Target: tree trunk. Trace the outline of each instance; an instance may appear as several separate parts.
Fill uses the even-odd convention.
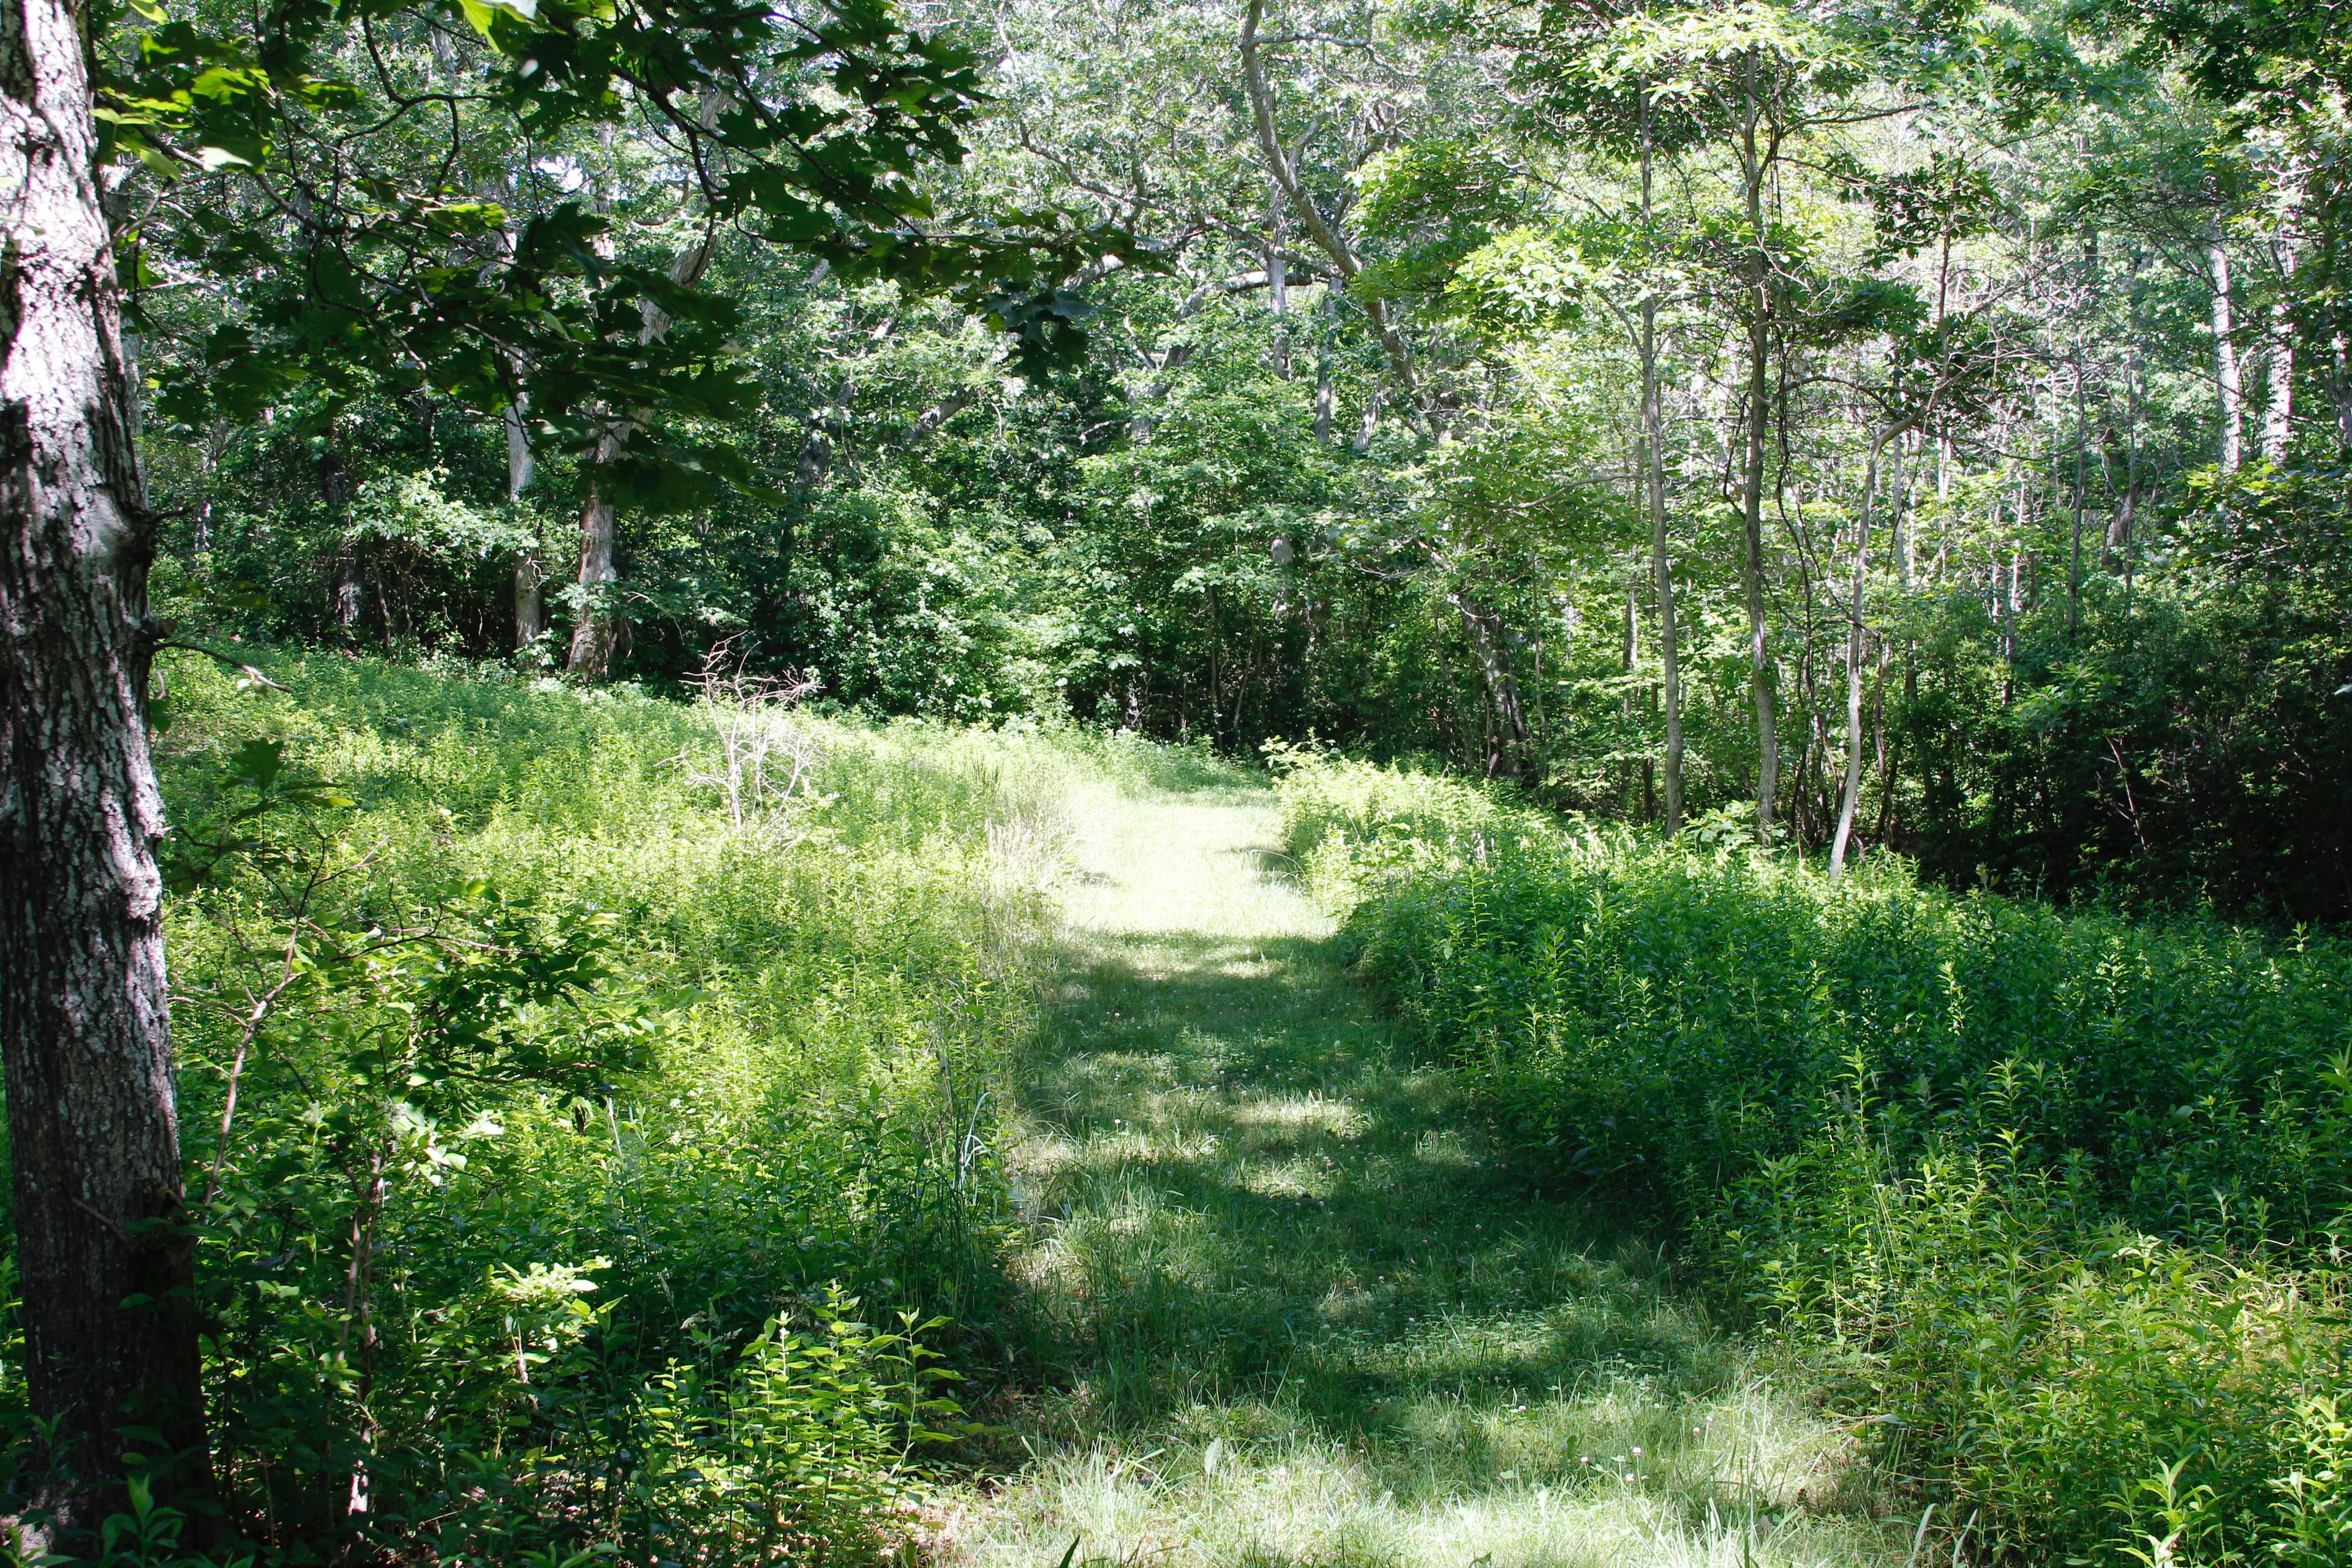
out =
[[[358,541],[350,533],[352,490],[350,474],[340,455],[340,427],[331,420],[327,427],[326,447],[318,466],[321,499],[341,526],[333,557],[335,578],[333,610],[336,623],[347,640],[353,638],[362,612],[363,585],[361,580]]]
[[[543,589],[546,579],[545,565],[536,547],[522,550],[516,565],[514,596],[516,648],[520,651],[529,647],[546,629]],[[508,458],[508,494],[510,508],[520,505],[521,496],[535,479],[535,461],[524,419],[525,400],[519,396],[508,405],[504,416]]]
[[[1622,644],[1621,722],[1629,741],[1633,733],[1635,711],[1634,690],[1640,658],[1638,577],[1626,581],[1623,603],[1623,635]],[[1621,810],[1629,817],[1633,816],[1631,804],[1634,773],[1630,759],[1621,787]],[[1648,819],[1647,792],[1645,788],[1643,820]]]
[[[2084,400],[2084,369],[2078,351],[2074,367],[2075,426],[2074,431],[2074,478],[2072,513],[2072,537],[2068,583],[2068,632],[2071,638],[2079,630],[2083,570],[2083,550],[2087,484],[2087,419]]]
[[[1522,700],[1510,666],[1499,615],[1465,594],[1452,594],[1447,598],[1461,616],[1477,661],[1480,684],[1486,698],[1489,719],[1484,759],[1485,776],[1533,782],[1537,772]]]
[[[2293,245],[2281,242],[2277,247],[2281,275],[2280,293],[2271,307],[2266,373],[2266,393],[2262,445],[2264,460],[2274,467],[2283,467],[2287,460],[2292,427],[2294,363],[2294,331],[2286,286],[2295,271],[2296,257]]]
[[[2339,445],[2345,451],[2352,451],[2352,342],[2347,342],[2347,335],[2339,331],[2332,337],[2335,387]]]
[[[515,637],[518,651],[527,648],[546,631],[544,588],[546,577],[543,563],[536,551],[527,551],[520,557],[516,565],[514,590]]]
[[[1779,778],[1776,673],[1770,651],[1765,599],[1761,515],[1766,462],[1766,424],[1770,413],[1769,361],[1772,299],[1771,259],[1767,250],[1762,205],[1767,163],[1757,146],[1756,122],[1751,116],[1742,143],[1746,214],[1753,252],[1748,267],[1746,446],[1741,494],[1744,530],[1743,587],[1748,618],[1750,677],[1759,750],[1757,799],[1757,828],[1759,843],[1769,847],[1773,836]],[[1752,110],[1754,62],[1748,64]]]
[[[2216,378],[2220,416],[2219,463],[2223,474],[2236,473],[2242,461],[2242,390],[2240,365],[2234,340],[2229,258],[2223,246],[2218,239],[2208,244],[2208,255],[2212,282],[2211,329],[2215,342]]]
[[[581,527],[582,544],[576,582],[583,592],[580,619],[570,646],[568,669],[574,678],[588,682],[601,681],[608,675],[624,627],[610,603],[610,585],[618,579],[614,559],[615,506],[601,473],[625,453],[635,418],[607,417],[585,482]],[[668,272],[672,282],[689,289],[698,282],[715,252],[716,229],[678,255]],[[643,305],[639,343],[652,342],[666,331],[671,320],[649,302]]]
[[[200,556],[211,550],[211,523],[215,503],[215,486],[220,464],[225,457],[236,428],[226,417],[217,417],[200,450],[201,491],[194,524],[193,549]]]
[[[1770,651],[1765,593],[1761,516],[1765,471],[1765,426],[1770,412],[1769,323],[1758,304],[1749,326],[1746,452],[1742,476],[1743,550],[1742,573],[1745,604],[1748,614],[1751,689],[1759,746],[1756,822],[1760,843],[1769,845],[1777,805],[1779,763],[1776,702],[1776,672]]]
[[[1645,292],[1642,303],[1640,330],[1642,489],[1651,526],[1651,570],[1658,616],[1664,734],[1663,826],[1669,840],[1678,836],[1682,821],[1685,742],[1682,721],[1678,634],[1664,489],[1663,415],[1658,370],[1657,319],[1658,302],[1654,292]],[[1645,229],[1652,219],[1651,100],[1644,83],[1642,117],[1642,216]]]
[[[1872,442],[1867,459],[1853,572],[1846,655],[1847,678],[1845,769],[1830,863],[1830,874],[1833,881],[1843,876],[1853,835],[1863,769],[1862,667],[1865,654],[1864,617],[1867,557],[1881,456],[1891,433],[1900,439],[1900,432],[1879,434]]]
[[[1257,29],[1263,18],[1264,0],[1248,0],[1237,41],[1244,65],[1244,85],[1251,105],[1257,142],[1276,187],[1294,209],[1309,237],[1331,259],[1344,286],[1354,282],[1362,273],[1362,261],[1345,237],[1316,207],[1298,179],[1294,160],[1282,145],[1274,113],[1273,94],[1264,71]],[[1374,296],[1360,302],[1381,343],[1400,392],[1400,412],[1418,430],[1425,434],[1432,412],[1423,405],[1422,389],[1409,344],[1390,313],[1387,301]]]
[[[80,16],[62,0],[13,0],[0,27],[0,189],[13,190],[0,268],[0,1026],[14,1169],[14,1225],[30,1412],[53,1428],[59,1479],[31,1500],[49,1516],[31,1551],[93,1530],[120,1497],[127,1422],[154,1427],[198,1488],[205,1477],[198,1341],[186,1299],[193,1255],[185,1231],[155,844],[164,828],[143,725],[150,649],[145,584],[155,542],[131,437],[134,393],[121,341],[114,259],[96,181],[94,130]]]
[[[611,584],[618,579],[614,559],[616,509],[600,479],[592,476],[587,482],[581,523],[582,548],[575,579],[583,595],[569,650],[567,668],[575,679],[593,683],[606,679],[619,640],[620,620],[607,601]],[[618,458],[625,445],[625,436],[610,427],[600,438],[594,459],[599,470]]]
[[[2020,574],[2022,546],[2012,541],[2001,600],[2002,651],[2003,667],[2001,702],[2005,709],[2014,700],[2014,682],[2018,648],[2017,620]],[[2021,535],[2026,523],[2021,503],[2017,517]],[[2000,568],[1996,562],[1996,579],[2000,576]]]
[[[2125,445],[2125,483],[2116,500],[2107,530],[2105,567],[2111,571],[2121,564],[2128,575],[2136,521],[2137,504],[2141,485],[2141,466],[2138,437],[2141,419],[2141,401],[2137,350],[2126,353],[2125,369],[2126,415]]]
[[[1292,374],[1292,351],[1287,319],[1288,309],[1286,251],[1286,231],[1280,182],[1268,175],[1268,238],[1266,259],[1271,307],[1275,321],[1273,356],[1275,372],[1280,379],[1289,380]]]
[[[1898,438],[1888,457],[1889,470],[1887,489],[1891,497],[1890,539],[1898,585],[1906,595],[1915,586],[1916,570],[1913,542],[1907,506],[1908,490],[1904,470],[1906,445],[1910,438],[1908,435]]]

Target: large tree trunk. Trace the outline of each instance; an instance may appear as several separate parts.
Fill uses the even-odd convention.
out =
[[[547,572],[537,547],[522,550],[516,564],[514,591],[515,637],[518,652],[529,648],[545,630],[544,584]],[[523,493],[535,479],[535,460],[524,418],[526,400],[520,395],[509,403],[503,413],[508,457],[508,495],[510,508],[519,506]]]
[[[185,1230],[163,959],[161,881],[153,851],[164,825],[143,727],[149,658],[146,584],[154,542],[132,439],[133,392],[121,339],[112,250],[95,176],[93,121],[79,16],[64,0],[10,0],[0,18],[0,189],[12,191],[0,272],[0,1026],[14,1167],[15,1226],[30,1408],[54,1433],[61,1479],[34,1503],[49,1513],[52,1542],[94,1529],[120,1492],[126,1423],[151,1426],[203,1476],[203,1425],[196,1329],[186,1302],[193,1261]]]

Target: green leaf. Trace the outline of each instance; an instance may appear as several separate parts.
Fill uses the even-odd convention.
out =
[[[502,12],[523,22],[535,22],[537,18],[537,0],[458,0],[467,19],[485,40],[494,44],[493,25],[497,15]]]

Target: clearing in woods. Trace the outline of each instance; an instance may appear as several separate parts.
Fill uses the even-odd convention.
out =
[[[1329,1568],[1517,1568],[1523,1564],[1902,1564],[1913,1532],[1841,1489],[1842,1440],[1743,1350],[1667,1291],[1653,1252],[1619,1239],[1575,1204],[1539,1195],[1495,1160],[1436,1071],[1412,1061],[1370,998],[1340,971],[1330,921],[1285,874],[1272,794],[1228,785],[1102,806],[1086,826],[1067,897],[1069,966],[1030,1073],[1023,1128],[1008,1156],[1034,1239],[1020,1264],[1045,1314],[1066,1372],[1018,1418],[1029,1462],[1006,1484],[952,1508],[945,1555],[970,1568],[1050,1568],[1058,1563]]]

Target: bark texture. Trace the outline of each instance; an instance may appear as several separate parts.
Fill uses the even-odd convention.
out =
[[[2274,467],[2284,467],[2288,460],[2292,434],[2294,363],[2294,331],[2287,287],[2282,287],[2269,311],[2270,326],[2266,369],[2266,395],[2262,441],[2263,458]],[[2297,267],[2296,249],[2292,244],[2281,240],[2273,248],[2282,281],[2291,283]]]
[[[1485,776],[1534,782],[1541,775],[1507,647],[1509,637],[1500,614],[1489,605],[1461,592],[1446,595],[1461,617],[1468,641],[1478,662],[1480,684],[1487,704],[1484,747]]]
[[[61,0],[0,2],[0,192],[9,192],[0,274],[0,1051],[5,1057],[28,1394],[35,1415],[55,1423],[64,1479],[36,1503],[53,1512],[52,1541],[97,1525],[119,1484],[126,1421],[153,1426],[201,1468],[203,1435],[197,1342],[186,1299],[192,1260],[184,1230],[155,845],[164,829],[142,714],[149,660],[146,584],[154,543],[132,439],[133,392],[121,327],[115,268],[95,170],[95,137],[79,16]]]
[[[596,476],[623,455],[626,445],[626,427],[614,425],[601,435],[581,514],[582,548],[575,580],[583,594],[580,615],[568,652],[568,669],[574,677],[593,684],[606,678],[623,630],[618,612],[611,602],[611,585],[618,579],[615,562],[616,509],[607,486]]]

